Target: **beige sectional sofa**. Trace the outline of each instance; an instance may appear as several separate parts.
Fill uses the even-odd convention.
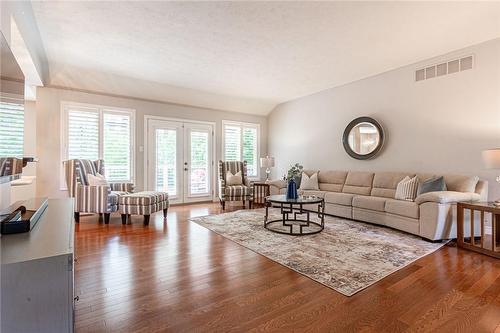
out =
[[[298,190],[301,194],[322,196],[325,200],[325,213],[336,216],[387,226],[420,236],[429,240],[438,240],[456,238],[456,203],[460,201],[487,201],[488,183],[474,176],[454,175],[443,175],[447,186],[447,191],[425,193],[417,197],[414,202],[394,199],[397,185],[406,176],[412,177],[417,175],[420,180],[425,180],[437,175],[406,172],[370,172],[348,171],[326,171],[304,170],[309,176],[318,171],[319,190]],[[269,181],[271,194],[286,194],[286,182],[282,180]]]

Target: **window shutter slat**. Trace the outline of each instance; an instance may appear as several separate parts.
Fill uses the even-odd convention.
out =
[[[0,132],[0,157],[23,157],[24,151],[24,105],[4,102],[0,102],[0,128],[3,128]]]
[[[74,110],[68,110],[68,159],[84,159],[97,160],[99,157],[99,115],[97,112]]]
[[[103,115],[103,140],[103,150],[106,169],[106,178],[111,181],[123,181],[131,179],[131,149],[130,116],[125,114],[108,113],[106,111]]]

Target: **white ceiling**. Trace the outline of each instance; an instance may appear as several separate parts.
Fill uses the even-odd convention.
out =
[[[50,84],[221,109],[259,114],[268,114],[276,104],[416,62],[500,36],[500,2],[103,2],[85,2],[32,2],[33,8],[49,62],[51,80]]]

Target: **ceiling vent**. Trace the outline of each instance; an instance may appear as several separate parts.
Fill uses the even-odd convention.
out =
[[[450,74],[456,73],[461,71],[468,70],[473,68],[474,60],[473,56],[471,55],[462,58],[456,59],[419,69],[415,71],[415,81],[421,81]]]

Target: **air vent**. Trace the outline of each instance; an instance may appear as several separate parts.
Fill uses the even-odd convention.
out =
[[[450,74],[457,73],[457,72],[472,69],[474,64],[474,60],[472,55],[457,59],[456,59],[422,68],[415,71],[415,81],[421,81]]]

